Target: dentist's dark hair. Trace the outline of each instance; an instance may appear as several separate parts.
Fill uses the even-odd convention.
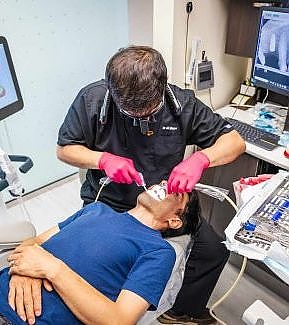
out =
[[[118,108],[132,113],[138,115],[145,115],[150,113],[162,100],[167,82],[167,69],[163,58],[161,54],[153,48],[146,46],[131,46],[121,49],[111,57],[106,67],[106,77],[107,85],[114,102]]]

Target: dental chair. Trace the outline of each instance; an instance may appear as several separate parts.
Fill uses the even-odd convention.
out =
[[[143,316],[138,322],[137,325],[147,325],[151,324],[162,314],[168,310],[172,307],[174,303],[178,293],[181,288],[183,280],[186,262],[190,252],[193,242],[190,235],[181,235],[183,236],[173,237],[166,240],[172,245],[175,250],[176,254],[176,259],[174,267],[171,275],[168,281],[162,296],[159,303],[157,310],[153,311],[147,311]]]
[[[21,196],[24,194],[24,190],[19,179],[17,171],[12,164],[12,162],[21,162],[22,164],[19,168],[20,172],[25,173],[29,171],[33,166],[33,162],[29,157],[16,155],[7,155],[0,147],[0,270],[7,266],[7,257],[11,250],[17,247],[23,241],[36,235],[36,231],[35,228],[27,216],[23,215],[23,218],[19,219],[12,218],[8,213],[2,196],[2,191],[7,189],[12,197],[17,198],[21,200]]]

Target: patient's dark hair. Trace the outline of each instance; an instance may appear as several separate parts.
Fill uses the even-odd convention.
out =
[[[130,46],[119,50],[115,55],[113,55],[110,59],[106,67],[106,79],[108,87],[114,101],[118,108],[127,111],[136,115],[146,115],[160,103],[162,99],[167,81],[167,69],[163,58],[159,52],[152,48],[147,46]]]
[[[184,212],[180,217],[180,218],[183,222],[183,224],[181,228],[177,229],[168,229],[162,232],[162,235],[164,238],[169,237],[173,237],[182,235],[187,234],[194,234],[198,231],[200,224],[200,211],[198,197],[196,191],[191,192],[193,193],[189,193],[189,200],[187,204],[187,206]]]

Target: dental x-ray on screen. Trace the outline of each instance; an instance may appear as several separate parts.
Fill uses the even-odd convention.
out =
[[[275,92],[287,95],[289,91],[289,9],[273,8],[271,9],[263,9],[261,14],[257,44],[255,57],[253,66],[252,77],[254,83],[258,86],[269,89]]]

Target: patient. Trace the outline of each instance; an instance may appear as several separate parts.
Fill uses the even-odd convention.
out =
[[[45,233],[23,243],[8,257],[10,269],[6,268],[0,274],[0,324],[25,324],[25,320],[30,324],[94,324],[135,324],[148,308],[155,309],[171,273],[175,260],[175,252],[169,243],[162,238],[160,232],[169,228],[178,230],[181,226],[189,198],[187,193],[166,195],[162,202],[152,198],[146,191],[138,196],[136,207],[127,212],[118,213],[102,203],[92,203]],[[42,289],[42,305],[37,296],[42,280],[47,290]],[[23,279],[28,282],[27,286],[20,284]],[[156,184],[151,190],[159,188]],[[9,284],[9,273],[12,277]],[[34,311],[37,316],[35,320]]]

